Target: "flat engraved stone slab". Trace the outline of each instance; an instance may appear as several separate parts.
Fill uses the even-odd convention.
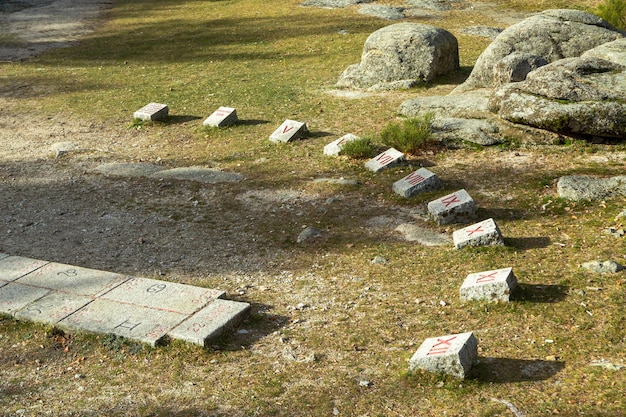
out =
[[[208,118],[203,121],[203,126],[218,127],[224,127],[238,123],[238,118],[237,113],[235,108],[227,107],[222,106],[213,112]]]
[[[329,156],[338,156],[341,150],[346,143],[359,139],[359,137],[355,135],[351,134],[347,134],[324,146],[323,154]]]
[[[15,318],[48,324],[55,324],[93,301],[93,297],[84,296],[73,294],[68,294],[60,292],[51,291],[43,297],[29,304],[15,313]]]
[[[146,121],[158,120],[162,120],[167,118],[169,110],[168,106],[165,104],[151,102],[135,112],[134,113],[133,118],[140,119]]]
[[[454,376],[458,378],[464,379],[469,375],[470,371],[478,356],[478,343],[472,332],[455,334],[426,339],[411,358],[409,364],[410,370],[422,369],[432,373],[442,373]]]
[[[484,301],[496,301],[509,302],[512,291],[517,287],[517,280],[511,268],[507,268],[476,273],[469,274],[464,281],[460,289],[460,299],[463,301],[475,300]]]
[[[225,331],[237,325],[245,316],[249,312],[250,304],[246,303],[217,299],[206,306],[167,334],[172,338],[186,341],[198,345],[206,347],[211,340],[219,336]]]
[[[15,315],[15,312],[25,307],[29,304],[39,299],[47,294],[51,290],[11,282],[1,287],[0,288],[0,313]]]
[[[0,280],[5,281],[13,281],[38,269],[47,264],[49,262],[16,256],[6,256],[0,259]]]
[[[100,299],[96,299],[88,305],[57,323],[62,328],[88,331],[97,333],[112,334],[125,337],[155,346],[161,342],[168,332],[182,322],[188,316],[182,313],[155,309],[135,305]]]
[[[389,168],[394,166],[405,159],[405,155],[401,152],[393,148],[391,148],[366,162],[365,167],[371,171],[378,172],[386,168]]]
[[[25,284],[64,292],[89,296],[95,296],[107,292],[113,288],[128,280],[130,278],[120,274],[57,263],[49,263],[44,266],[16,280],[21,284]]]
[[[435,191],[442,187],[441,181],[437,175],[425,168],[420,168],[403,178],[395,182],[392,187],[393,191],[397,194],[403,197],[408,198],[420,193]]]
[[[453,232],[453,241],[456,248],[460,249],[466,246],[488,246],[493,245],[504,246],[504,240],[500,230],[494,220],[491,218]]]
[[[269,138],[271,142],[277,143],[282,142],[284,143],[288,142],[305,137],[308,133],[308,129],[305,123],[287,119],[271,134]]]
[[[464,188],[453,193],[428,203],[428,210],[430,215],[438,224],[461,223],[471,221],[475,219],[477,211],[477,205]]]
[[[223,291],[145,278],[131,278],[126,282],[107,293],[101,296],[101,299],[132,304],[145,307],[171,311],[188,315],[196,312],[209,303],[221,297],[225,294]]]

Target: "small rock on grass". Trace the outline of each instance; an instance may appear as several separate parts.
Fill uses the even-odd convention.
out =
[[[322,235],[322,231],[314,227],[310,226],[308,227],[307,227],[298,235],[297,239],[297,243],[304,243],[318,238]]]
[[[625,266],[623,266],[618,263],[614,261],[600,261],[596,260],[596,261],[587,262],[582,264],[582,267],[592,272],[601,273],[614,273],[623,270]]]

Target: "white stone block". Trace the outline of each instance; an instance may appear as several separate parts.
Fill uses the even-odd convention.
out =
[[[212,113],[208,118],[204,120],[203,125],[213,127],[223,127],[236,124],[238,120],[236,109],[229,107],[220,107]]]
[[[460,299],[463,301],[475,300],[484,301],[498,301],[509,302],[512,291],[517,287],[517,280],[511,268],[507,268],[476,273],[469,274],[464,281],[460,289]]]
[[[473,365],[476,361],[478,354],[478,342],[472,332],[465,333],[449,335],[426,339],[411,358],[409,363],[409,367],[411,371],[419,369],[434,373],[442,373],[451,375],[464,380],[469,374]]]
[[[375,157],[369,160],[365,165],[366,168],[374,172],[378,172],[386,168],[389,168],[396,165],[405,159],[405,155],[401,152],[393,148],[389,148],[389,149]]]
[[[46,261],[37,260],[24,257],[14,256],[8,256],[0,259],[0,280],[5,281],[13,281],[42,267],[49,263]]]
[[[143,107],[135,112],[133,116],[134,118],[139,119],[146,121],[158,120],[162,120],[167,118],[169,110],[168,106],[166,104],[156,103],[152,102]]]
[[[401,196],[408,198],[417,194],[421,193],[434,191],[441,188],[441,181],[437,175],[425,168],[420,168],[403,178],[395,182],[392,188],[395,193]]]
[[[341,151],[341,150],[345,144],[351,141],[358,140],[359,138],[358,136],[351,134],[346,134],[340,138],[324,146],[324,150],[323,151],[324,155],[331,156],[337,156]]]
[[[453,232],[453,241],[456,248],[460,249],[466,246],[489,246],[493,245],[504,246],[504,240],[500,230],[494,220],[491,218],[483,221]]]
[[[307,126],[305,123],[287,119],[271,134],[269,138],[271,142],[277,143],[281,142],[285,143],[288,142],[305,137],[308,132]]]
[[[461,223],[471,221],[475,219],[477,210],[477,206],[472,197],[468,194],[466,190],[462,189],[453,193],[428,203],[428,210],[430,215],[438,224]]]

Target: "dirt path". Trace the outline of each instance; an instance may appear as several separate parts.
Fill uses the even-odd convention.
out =
[[[34,56],[52,48],[69,46],[80,37],[92,31],[99,18],[105,10],[113,5],[113,1],[99,0],[25,0],[21,1],[7,1],[0,10],[0,22],[2,41],[0,47],[0,61],[14,61],[21,60]]]

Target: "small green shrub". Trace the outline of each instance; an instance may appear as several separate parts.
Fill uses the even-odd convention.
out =
[[[363,159],[370,158],[374,156],[374,147],[372,144],[372,139],[369,137],[362,137],[352,141],[346,142],[341,149],[340,154],[345,155],[351,158],[358,159]]]
[[[400,124],[396,123],[389,123],[380,133],[381,139],[384,144],[392,147],[404,153],[413,154],[424,147],[432,139],[431,122],[433,118],[433,114],[427,114],[423,116],[406,119]]]
[[[626,30],[626,0],[605,0],[605,2],[598,5],[597,14],[602,18],[611,24],[615,27],[622,30]]]

